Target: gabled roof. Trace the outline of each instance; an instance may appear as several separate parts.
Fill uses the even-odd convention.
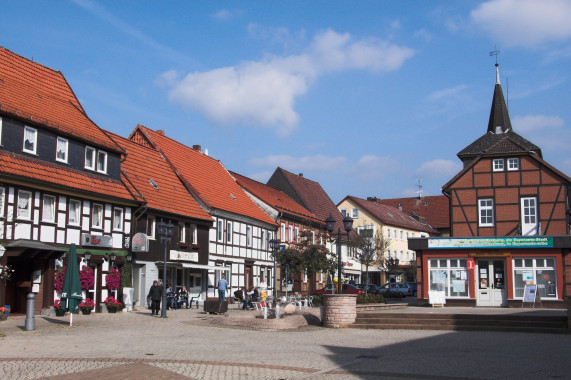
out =
[[[267,184],[269,186],[282,191],[291,197],[295,201],[317,216],[320,220],[325,220],[331,215],[336,221],[336,228],[339,227],[343,228],[343,217],[335,205],[319,183],[305,178],[302,174],[296,175],[283,169],[278,167],[269,180]]]
[[[0,150],[0,163],[1,161],[0,172],[3,177],[11,178],[28,183],[34,182],[43,185],[63,189],[67,192],[71,192],[75,191],[98,198],[102,196],[113,199],[128,200],[134,203],[135,199],[122,182],[105,177],[65,167],[61,165],[40,160],[29,157]]]
[[[293,215],[299,218],[307,220],[315,223],[319,223],[325,225],[325,222],[295,201],[285,193],[269,186],[234,172],[230,172],[234,177],[240,186],[270,206],[283,213]]]
[[[445,228],[450,228],[449,199],[443,195],[437,196],[424,196],[420,198],[416,197],[385,199],[374,199],[373,201],[396,208],[401,207],[402,211],[414,217],[413,214],[417,215],[424,219],[428,224],[434,228],[440,229]]]
[[[202,206],[211,211],[218,209],[228,212],[249,217],[275,226],[276,224],[263,210],[250,199],[226,169],[221,162],[165,136],[163,131],[155,131],[138,124],[129,138],[130,139],[152,147],[161,153],[182,182]]]
[[[79,101],[61,72],[46,67],[0,47],[0,112],[17,118],[34,125],[42,125],[62,135],[85,141],[87,140],[94,145],[104,147],[110,150],[119,151],[118,147],[86,114]]]
[[[342,202],[346,200],[358,206],[362,210],[364,210],[376,219],[380,223],[384,225],[398,227],[416,231],[426,232],[433,235],[439,233],[429,225],[420,223],[411,216],[395,207],[379,203],[375,201],[371,201],[351,196],[346,196]]]
[[[121,166],[124,182],[131,188],[133,193],[150,208],[187,217],[212,221],[211,216],[202,209],[186,189],[163,156],[156,150],[142,145],[117,135],[108,132],[115,141],[125,150],[126,156]]]

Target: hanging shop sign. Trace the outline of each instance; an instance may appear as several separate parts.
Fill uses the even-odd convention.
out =
[[[83,246],[104,247],[112,248],[112,236],[96,235],[84,233],[83,232],[81,241]]]
[[[135,252],[148,252],[149,250],[149,242],[148,237],[146,234],[142,233],[137,233],[133,236],[132,241],[132,251]]]
[[[177,260],[194,262],[198,262],[198,252],[190,252],[184,251],[170,250],[170,260]]]

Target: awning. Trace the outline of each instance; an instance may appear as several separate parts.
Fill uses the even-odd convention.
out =
[[[215,266],[209,265],[200,264],[188,263],[181,263],[181,265],[185,268],[205,269],[206,270],[226,271],[230,271],[230,267]]]

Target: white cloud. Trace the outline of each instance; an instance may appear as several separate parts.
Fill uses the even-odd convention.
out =
[[[415,53],[412,49],[392,44],[376,39],[354,40],[350,34],[339,34],[329,29],[316,35],[310,45],[303,54],[286,56],[270,56],[261,61],[245,62],[236,66],[220,68],[205,72],[188,73],[182,80],[173,75],[172,71],[162,75],[162,81],[170,86],[169,99],[182,107],[192,109],[203,114],[214,123],[223,124],[243,124],[261,127],[274,127],[282,136],[290,133],[298,124],[300,118],[294,108],[296,98],[307,92],[310,85],[318,77],[328,73],[346,70],[365,70],[375,72],[396,70]]]
[[[509,46],[533,47],[548,41],[567,40],[571,35],[571,2],[564,0],[492,0],[482,4],[470,13],[472,22],[487,32],[497,41]]]
[[[450,179],[459,172],[462,168],[461,163],[455,161],[440,159],[437,159],[423,163],[417,171],[417,174],[421,175],[423,178],[436,179]]]
[[[350,169],[352,176],[361,180],[367,181],[383,179],[392,174],[398,171],[401,166],[398,161],[388,156],[381,157],[374,155],[366,155],[361,157],[357,163]]]
[[[433,91],[427,96],[427,100],[432,102],[439,101],[443,99],[446,100],[459,97],[460,95],[467,87],[466,85],[458,85],[458,86],[441,90]]]
[[[549,151],[557,155],[562,152],[566,152],[571,144],[571,130],[565,127],[565,121],[561,118],[556,116],[534,115],[529,115],[522,117],[515,117],[511,119],[514,131],[541,148],[544,152]]]
[[[213,14],[212,13],[212,17],[219,20],[224,21],[230,20],[233,17],[233,13],[226,9],[223,9],[219,11]]]
[[[313,171],[320,171],[324,172],[337,170],[340,166],[344,166],[346,163],[346,158],[342,156],[333,157],[322,155],[315,155],[311,156],[297,157],[286,155],[270,155],[262,158],[251,159],[249,162],[252,166],[259,167],[276,167],[278,166],[292,172]]]

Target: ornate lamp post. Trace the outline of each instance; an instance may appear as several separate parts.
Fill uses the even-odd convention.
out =
[[[338,266],[337,283],[338,287],[337,292],[338,294],[342,294],[341,271],[342,271],[341,250],[341,230],[338,226],[337,237],[337,246]],[[347,239],[349,239],[349,233],[352,229],[353,219],[346,215],[343,219],[343,227],[347,234]],[[336,221],[331,214],[326,220],[326,228],[328,232],[332,235],[335,228]]]
[[[272,307],[274,307],[275,308],[277,300],[277,252],[280,242],[280,240],[276,239],[271,239],[269,242],[271,250],[272,250],[273,254],[273,262],[274,266],[273,275],[273,303]]]
[[[164,243],[164,249],[163,272],[163,291],[161,303],[161,318],[167,318],[166,307],[166,287],[167,265],[166,267],[167,259],[167,245],[171,243],[171,238],[174,233],[174,226],[169,219],[168,225],[162,219],[157,225],[157,230],[159,237],[160,235],[161,244]]]

